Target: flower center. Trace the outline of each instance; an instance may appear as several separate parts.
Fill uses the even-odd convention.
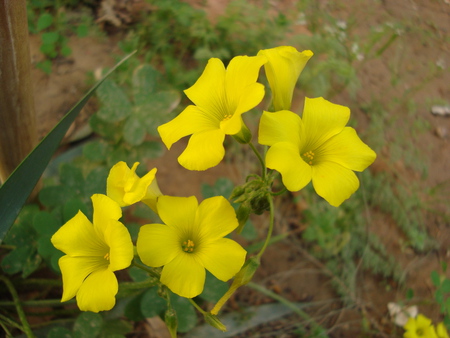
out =
[[[226,114],[226,116],[225,114],[222,120],[222,121],[226,121],[230,119],[231,119],[232,115],[233,114]]]
[[[103,258],[104,258],[104,259],[109,261],[110,257],[110,256],[109,252],[105,254]]]
[[[314,164],[313,163],[314,157],[315,154],[311,151],[308,151],[306,152],[301,156],[304,161],[310,165]]]
[[[424,330],[420,328],[421,329],[416,329],[416,332],[417,336],[422,337],[424,334]]]
[[[188,240],[183,242],[182,247],[183,251],[187,252],[188,253],[192,253],[194,250],[195,245],[193,241],[189,239]]]

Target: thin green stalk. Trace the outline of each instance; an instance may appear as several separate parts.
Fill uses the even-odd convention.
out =
[[[256,257],[261,258],[269,243],[272,235],[274,224],[274,209],[273,198],[269,193],[267,196],[270,208],[270,219],[269,228],[267,234],[266,239],[263,245],[263,246],[259,252],[256,256]]]
[[[151,275],[153,277],[158,279],[158,280],[160,279],[160,275],[152,269],[142,264],[138,263],[134,260],[133,259],[132,265],[145,271]]]
[[[201,313],[203,314],[201,315],[205,315],[208,313],[202,309],[193,299],[190,298],[188,299],[193,306]]]
[[[312,326],[315,327],[319,327],[320,325],[315,322],[313,318],[312,318],[305,312],[300,309],[294,304],[285,298],[271,291],[260,285],[250,281],[247,285],[249,287],[285,305],[302,318],[306,320],[306,323],[311,321]]]
[[[11,333],[5,325],[0,321],[0,327],[3,328],[4,331],[6,335],[6,337],[13,337]]]
[[[21,305],[25,306],[36,307],[42,307],[55,306],[62,305],[60,299],[49,299],[47,300],[33,300],[25,301],[21,302]],[[7,306],[15,306],[15,302],[13,301],[1,301],[0,303],[0,307]],[[75,303],[75,300],[70,300],[66,302],[64,303],[67,304]]]
[[[0,315],[0,320],[12,327],[14,327],[23,331],[23,327],[19,324],[17,323],[13,320],[1,314]],[[2,326],[4,326],[3,323]]]
[[[262,169],[262,179],[264,180],[266,176],[266,171],[267,169],[264,161],[261,155],[253,144],[251,143],[252,142],[248,143],[251,148],[257,157],[261,165]]]
[[[14,287],[10,280],[4,276],[0,276],[0,280],[4,282],[7,287],[13,298],[17,313],[18,313],[21,322],[23,326],[23,331],[26,335],[28,337],[35,337],[31,329],[26,317],[25,312],[24,312],[19,299],[17,292]]]

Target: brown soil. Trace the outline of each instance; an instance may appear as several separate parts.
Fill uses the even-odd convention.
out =
[[[355,36],[366,36],[376,24],[402,21],[407,28],[401,35],[381,56],[362,63],[358,70],[362,90],[357,92],[357,103],[368,103],[374,98],[388,103],[409,93],[417,105],[415,113],[408,113],[406,107],[397,106],[390,113],[389,121],[395,121],[395,128],[386,129],[386,143],[372,169],[375,173],[386,172],[396,175],[400,182],[416,182],[424,190],[450,181],[450,117],[435,116],[430,113],[430,100],[438,98],[450,101],[450,5],[448,1],[410,0],[384,1],[353,0],[349,1],[319,1],[319,7],[339,19],[355,18]],[[297,235],[269,247],[256,278],[259,283],[293,301],[330,300],[328,306],[315,308],[310,315],[330,331],[332,337],[359,337],[362,325],[366,319],[376,333],[372,336],[400,336],[403,330],[394,328],[387,311],[387,303],[404,299],[406,289],[411,288],[418,299],[433,299],[433,289],[430,279],[430,271],[439,269],[439,261],[448,261],[450,241],[450,224],[430,213],[425,226],[438,243],[438,249],[423,255],[401,247],[399,239],[403,236],[390,217],[377,210],[370,210],[369,229],[382,238],[390,253],[394,255],[405,271],[405,286],[400,287],[387,280],[361,272],[357,277],[357,289],[352,294],[351,307],[337,300],[331,284],[332,278],[322,263],[311,256]],[[86,91],[86,73],[114,64],[112,54],[118,53],[115,37],[105,38],[71,38],[70,43],[73,53],[69,58],[54,62],[52,74],[46,75],[36,68],[33,73],[40,136],[44,135]],[[202,173],[188,172],[179,166],[176,159],[186,144],[179,142],[171,151],[148,165],[158,167],[158,179],[161,188],[168,194],[200,196],[200,184],[204,182],[211,184],[219,177],[226,176],[239,183],[250,170],[252,163],[242,169],[242,161],[226,163]],[[396,162],[389,161],[390,144],[399,134],[408,139],[421,154],[420,161],[426,161],[428,176],[424,178],[400,157]],[[298,211],[292,206],[284,206],[286,211],[277,215],[275,234],[291,231],[300,231],[304,225],[299,224]],[[280,322],[286,328],[269,331],[261,327],[266,336],[290,336],[289,328],[301,319],[292,316]],[[212,20],[225,11],[228,0],[208,0],[206,8]],[[247,300],[250,305],[265,303],[270,300],[246,288],[239,293],[237,300]],[[370,113],[352,109],[353,116],[358,122],[358,130],[363,133],[370,122]],[[437,305],[420,305],[420,310],[436,322],[441,320]],[[293,11],[295,1],[272,1],[273,11]],[[84,126],[88,116],[97,108],[89,105],[68,137]],[[39,37],[31,36],[32,59],[35,63],[43,57],[39,52]],[[409,129],[413,122],[430,126],[420,133],[412,133]],[[444,69],[429,79],[431,66],[444,62]],[[352,100],[344,93],[332,99],[344,105]],[[261,217],[254,220],[261,229],[267,226],[267,218]],[[448,206],[448,195],[441,200],[432,202],[443,208]],[[399,85],[392,85],[393,71],[399,80]],[[298,25],[298,33],[303,33],[306,27]],[[188,1],[198,6],[205,1]],[[229,306],[239,306],[233,300]],[[304,49],[309,46],[297,46]]]

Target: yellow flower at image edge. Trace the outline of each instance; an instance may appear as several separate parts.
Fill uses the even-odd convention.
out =
[[[434,327],[431,320],[420,313],[416,318],[411,317],[405,325],[404,328],[406,331],[403,337],[406,338],[438,338]]]
[[[224,237],[238,227],[238,223],[234,209],[224,197],[220,196],[206,199],[199,205],[197,200],[194,196],[186,198],[182,197],[161,196],[158,200],[157,205],[160,218],[166,224],[150,224],[142,226],[138,236],[137,245],[137,252],[144,263],[152,267],[163,267],[160,281],[173,292],[183,297],[192,298],[200,294],[203,290],[206,275],[205,268],[220,280],[225,281],[231,279],[241,268],[245,262],[246,251],[236,242]]]
[[[281,173],[283,183],[289,191],[297,191],[303,188],[312,180],[315,191],[333,206],[338,206],[352,195],[359,188],[359,180],[353,171],[363,171],[375,160],[376,156],[375,152],[362,142],[353,128],[346,126],[350,116],[349,108],[332,103],[322,98],[306,99],[302,118],[292,112],[286,110],[273,113],[264,112],[260,122],[259,131],[259,143],[271,146],[266,155],[266,164],[268,168],[274,169]]]
[[[156,212],[156,199],[162,194],[159,188],[155,176],[157,171],[156,167],[141,178],[136,174],[136,170],[140,162],[135,162],[131,170],[124,161],[120,161],[112,167],[107,178],[107,195],[120,205],[119,206],[124,207],[141,201],[146,204]]]
[[[179,163],[184,167],[190,170],[205,170],[215,166],[223,159],[225,152],[223,145],[225,135],[236,135],[245,127],[241,115],[258,105],[264,97],[264,86],[256,82],[261,66],[267,61],[264,56],[249,57],[244,55],[232,58],[226,70],[222,61],[216,58],[210,59],[203,73],[194,85],[184,92],[195,105],[190,105],[171,121],[158,127],[158,131],[166,147],[170,149],[172,145],[183,137],[191,135],[188,145],[178,159]]]
[[[118,204],[105,195],[96,194],[91,197],[93,205],[93,223],[80,211],[54,234],[51,241],[54,246],[66,254],[58,260],[62,274],[63,288],[62,302],[69,300],[75,296],[80,310],[96,312],[113,309],[115,302],[115,296],[118,291],[118,282],[114,272],[126,268],[130,265],[134,255],[133,246],[130,235],[126,227],[118,221],[123,214]]]

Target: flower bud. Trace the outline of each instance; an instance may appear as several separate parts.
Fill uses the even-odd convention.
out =
[[[239,224],[236,230],[237,233],[241,233],[247,221],[252,210],[251,209],[248,205],[248,203],[243,202],[238,208],[236,212],[236,214]]]
[[[256,271],[260,265],[260,258],[256,256],[248,259],[240,270],[235,277],[232,284],[232,288],[234,285],[236,288],[244,285],[251,281],[252,278]]]
[[[178,323],[176,311],[171,307],[166,310],[165,315],[165,322],[168,329],[170,333],[172,338],[176,338],[177,336],[177,331]]]
[[[226,327],[217,317],[217,316],[210,313],[205,313],[204,316],[206,322],[210,325],[222,331],[222,332],[226,332],[227,331]]]
[[[236,134],[232,135],[235,140],[242,144],[246,144],[250,143],[251,139],[252,139],[252,135],[250,131],[243,121],[242,120],[241,126],[241,130]]]

